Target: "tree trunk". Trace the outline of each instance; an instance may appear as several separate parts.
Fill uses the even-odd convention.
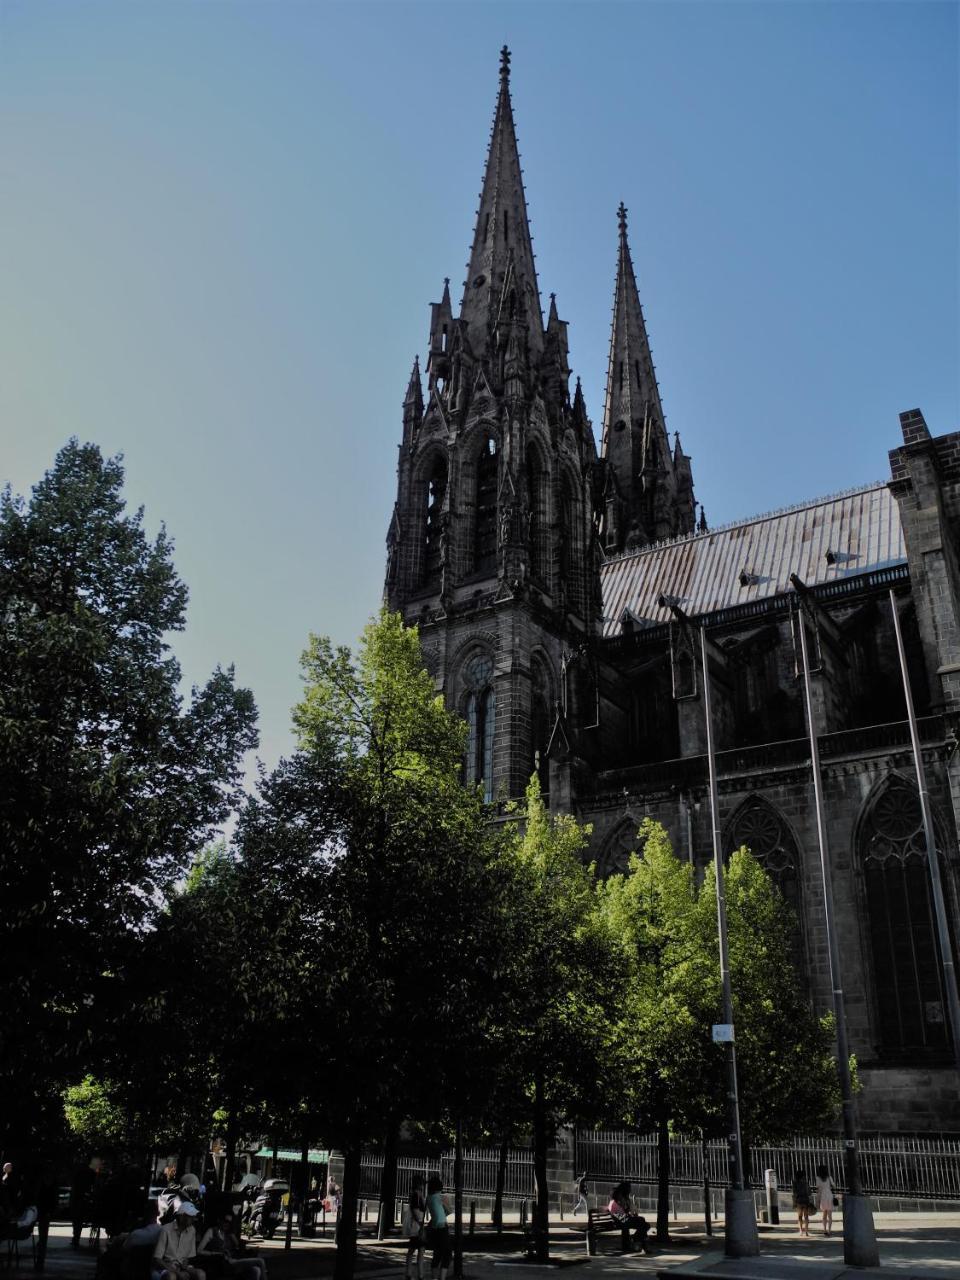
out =
[[[453,1274],[456,1280],[462,1280],[463,1274],[463,1139],[462,1118],[458,1115],[455,1134],[454,1183],[454,1241]]]
[[[503,1203],[507,1161],[509,1146],[508,1137],[505,1133],[502,1138],[499,1150],[499,1155],[496,1179],[493,1209],[493,1224],[498,1234],[502,1232],[503,1222]]]
[[[398,1128],[392,1124],[386,1135],[384,1145],[384,1158],[380,1186],[380,1208],[378,1224],[378,1238],[382,1239],[391,1234],[394,1226],[397,1179],[397,1147],[399,1136]]]
[[[666,1244],[670,1242],[669,1227],[670,1157],[670,1150],[668,1120],[665,1115],[661,1115],[658,1120],[657,1130],[658,1144],[658,1175],[656,1236],[658,1243]]]
[[[361,1167],[361,1149],[357,1146],[344,1151],[344,1165],[340,1217],[336,1234],[337,1245],[334,1280],[352,1280],[355,1268],[357,1248],[357,1221],[358,1201]]]
[[[545,1104],[543,1073],[538,1068],[535,1074],[534,1116],[533,1120],[534,1142],[534,1172],[536,1188],[536,1202],[534,1208],[533,1225],[536,1255],[536,1261],[541,1264],[549,1261],[549,1207],[547,1185],[547,1120]]]
[[[288,1199],[288,1209],[284,1249],[289,1250],[292,1246],[292,1241],[294,1206],[298,1203],[300,1219],[299,1224],[301,1237],[305,1220],[309,1166],[309,1141],[308,1134],[305,1127],[302,1137],[301,1156],[297,1174],[298,1187],[294,1185],[291,1179],[291,1187]]]
[[[232,1189],[234,1177],[235,1157],[235,1152],[237,1137],[236,1109],[231,1107],[228,1113],[225,1135],[225,1157],[222,1189],[228,1192]]]

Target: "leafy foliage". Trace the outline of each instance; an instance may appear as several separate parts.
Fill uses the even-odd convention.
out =
[[[235,686],[232,669],[219,670],[184,703],[179,691],[180,672],[165,636],[183,627],[187,593],[172,564],[172,546],[164,530],[151,542],[144,533],[142,512],[125,513],[120,459],[104,459],[94,445],[67,444],[28,502],[6,491],[0,498],[0,930],[6,955],[0,967],[0,1002],[5,1012],[0,1074],[10,1146],[23,1145],[54,1103],[64,1082],[81,1074],[98,1028],[97,1010],[107,1007],[117,965],[143,929],[152,925],[166,894],[240,797],[242,755],[257,742],[252,694]]]
[[[80,1083],[71,1086],[63,1091],[64,1109],[67,1122],[72,1134],[89,1149],[95,1151],[114,1147],[123,1142],[126,1130],[126,1112],[113,1099],[111,1085],[100,1081],[88,1073]]]
[[[619,945],[624,977],[624,1016],[620,1031],[630,1046],[629,1121],[647,1127],[664,1115],[682,1131],[725,1132],[723,1047],[711,1043],[711,1025],[721,1019],[722,1000],[718,958],[715,873],[711,865],[698,888],[692,867],[676,858],[664,828],[648,818],[640,828],[643,856],[631,855],[628,874],[615,876],[596,887],[607,929]],[[767,874],[745,848],[734,853],[724,874],[743,1130],[750,1139],[775,1141],[799,1132],[815,1132],[835,1119],[839,1101],[830,1022],[813,1016],[794,966],[790,943],[796,921]]]

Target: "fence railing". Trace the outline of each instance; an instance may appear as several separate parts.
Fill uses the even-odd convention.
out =
[[[860,1139],[859,1146],[863,1191],[870,1196],[914,1199],[960,1200],[960,1139],[904,1138],[893,1136]],[[590,1180],[611,1183],[624,1179],[639,1183],[656,1183],[658,1162],[656,1136],[614,1131],[578,1131],[576,1135],[576,1167],[587,1170]],[[775,1169],[780,1188],[789,1189],[796,1170],[803,1169],[810,1178],[819,1166],[826,1166],[835,1187],[844,1191],[843,1149],[840,1140],[797,1138],[791,1144],[780,1146],[756,1145],[749,1148],[753,1183],[760,1185],[766,1169]],[[674,1140],[670,1143],[671,1181],[674,1185],[701,1186],[706,1176],[713,1187],[728,1186],[727,1147],[725,1141],[697,1142]]]
[[[438,1174],[448,1190],[454,1186],[454,1151],[446,1150],[438,1157],[402,1157],[398,1159],[396,1196],[404,1199],[409,1195],[414,1177],[419,1174],[425,1179]],[[467,1195],[492,1197],[495,1193],[499,1155],[499,1150],[482,1148],[465,1148],[463,1155],[463,1191]],[[534,1184],[532,1150],[510,1148],[507,1153],[504,1186],[504,1200],[518,1200],[532,1197]],[[384,1158],[381,1152],[364,1152],[361,1163],[360,1196],[370,1198],[379,1197]]]

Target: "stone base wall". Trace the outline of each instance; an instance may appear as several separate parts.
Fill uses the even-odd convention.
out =
[[[861,1130],[888,1133],[960,1133],[960,1097],[956,1085],[956,1070],[951,1066],[927,1068],[901,1068],[861,1067],[859,1074],[863,1089],[857,1100],[858,1123]]]

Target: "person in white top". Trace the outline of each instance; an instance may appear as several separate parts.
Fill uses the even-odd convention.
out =
[[[835,1191],[826,1166],[822,1165],[817,1168],[816,1194],[816,1205],[822,1216],[823,1231],[825,1236],[831,1236]]]
[[[206,1280],[205,1272],[193,1263],[197,1250],[196,1230],[192,1220],[197,1216],[197,1209],[188,1201],[182,1201],[177,1210],[173,1222],[162,1227],[154,1249],[153,1257],[156,1268],[165,1273],[169,1280]]]

